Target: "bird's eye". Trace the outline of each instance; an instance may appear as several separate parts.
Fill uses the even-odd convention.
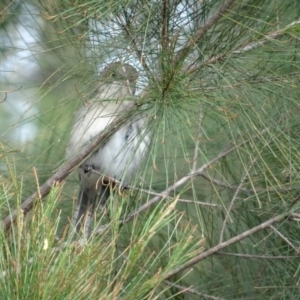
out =
[[[111,75],[111,76],[115,78],[116,76],[116,71],[113,71]]]

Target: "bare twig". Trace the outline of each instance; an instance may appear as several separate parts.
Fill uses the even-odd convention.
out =
[[[199,151],[200,139],[202,135],[201,132],[202,129],[201,128],[204,117],[204,115],[202,107],[200,107],[199,120],[198,131],[198,135],[196,139],[195,146],[193,161],[192,172],[196,172],[195,171],[197,167],[198,153]]]
[[[122,223],[126,223],[132,219],[137,215],[162,199],[167,198],[170,192],[174,190],[185,183],[190,179],[201,174],[203,172],[213,164],[217,162],[221,159],[237,149],[238,148],[250,142],[250,139],[247,140],[242,142],[230,148],[219,153],[215,158],[208,162],[204,164],[193,172],[192,171],[185,176],[184,176],[176,182],[161,193],[160,194],[160,195],[153,198],[146,203],[142,205],[136,210],[130,214],[124,219],[123,219]],[[262,130],[261,135],[263,132]]]
[[[300,214],[296,213],[292,213],[289,219],[291,219],[291,220],[299,222],[300,220]]]
[[[295,246],[280,232],[273,226],[270,225],[269,227],[278,235],[290,246],[294,249],[297,254],[299,254],[299,251],[300,249]]]
[[[4,99],[0,101],[0,103],[4,103],[6,101],[8,93],[16,92],[17,91],[21,89],[22,87],[21,85],[19,88],[15,90],[5,91],[0,91],[0,92],[4,92],[5,94]]]
[[[294,28],[292,27],[295,26],[299,25],[300,21],[300,20],[296,20],[285,26],[284,28],[280,29],[279,29],[275,32],[270,33],[264,36],[264,39],[260,41],[249,43],[232,52],[232,54],[239,54],[251,51],[269,42],[279,38],[286,33],[290,33],[288,31],[288,29]]]
[[[264,229],[279,221],[283,218],[289,213],[287,211],[287,213],[280,215],[278,215],[242,233],[237,235],[234,237],[224,242],[220,243],[206,251],[196,256],[187,262],[180,266],[175,268],[167,273],[164,278],[167,279],[191,267],[197,263],[208,257],[209,257],[223,249],[244,239],[254,234],[255,233]]]
[[[300,257],[300,256],[276,256],[258,255],[254,255],[238,253],[219,252],[218,252],[214,253],[218,255],[231,256],[238,257],[248,259],[297,259],[295,258],[299,259]]]
[[[162,0],[162,20],[161,25],[162,23],[161,34],[161,38],[162,50],[163,48],[166,52],[167,51],[168,43],[168,6],[168,0]]]
[[[259,188],[255,188],[255,190],[251,189],[243,188],[241,186],[240,191],[242,191],[248,193],[255,193],[274,192],[279,192],[277,191],[286,192],[291,191],[300,187],[296,186],[291,186],[287,187],[281,186],[283,187],[275,187]],[[227,183],[223,182],[212,177],[206,173],[202,173],[198,176],[204,177],[203,178],[215,185],[229,189],[234,190],[235,190],[240,186],[236,185],[231,185]]]
[[[219,208],[224,208],[220,205],[211,203],[204,202],[193,200],[184,199],[178,198],[178,202],[189,203],[195,204],[203,206],[207,206]]]
[[[255,160],[251,161],[249,166],[245,171],[243,175],[240,183],[233,196],[227,211],[226,214],[221,230],[220,235],[219,243],[222,243],[223,241],[224,232],[225,230],[228,219],[230,216],[230,212],[232,211],[234,203],[245,181],[249,174],[250,169],[252,168],[254,163],[255,163],[256,159],[253,159]]]
[[[179,52],[176,56],[175,61],[180,61],[184,59],[197,44],[199,41],[211,27],[215,25],[218,21],[225,13],[230,7],[234,5],[235,1],[233,0],[226,0],[221,6],[214,15],[210,17],[202,27],[196,31],[195,35],[191,37]]]
[[[0,103],[4,103],[6,101],[7,97],[7,92],[5,92],[5,94],[4,99],[0,101]]]
[[[224,300],[226,299],[222,298],[206,294],[198,291],[191,287],[185,287],[171,282],[167,280],[164,280],[164,283],[169,284],[167,285],[173,286],[178,289],[184,292],[189,292],[187,293],[193,294],[205,299],[218,300]]]
[[[225,53],[221,53],[208,59],[200,65],[193,65],[193,67],[188,67],[188,73],[192,73],[194,72],[200,67],[218,62],[222,60],[231,55],[237,54],[242,54],[256,49],[270,42],[280,38],[281,37],[286,33],[287,33],[287,29],[291,28],[299,23],[299,19],[298,21],[293,22],[286,26],[282,29],[277,30],[276,32],[272,32],[264,36],[262,40],[247,43],[239,47],[232,51],[229,51]],[[289,33],[291,36],[293,35]]]
[[[106,140],[121,127],[128,118],[133,115],[133,111],[129,110],[124,114],[117,117],[111,124],[106,127],[106,129],[92,139],[90,144],[83,148],[81,152],[77,154],[56,171],[54,175],[47,180],[41,187],[38,187],[38,190],[25,200],[21,205],[20,210],[25,214],[29,212],[32,209],[34,201],[37,199],[41,200],[49,193],[52,187],[58,183],[61,183],[78,165],[92,154],[99,146],[102,143]],[[4,230],[8,230],[13,222],[17,219],[18,210],[15,210],[2,221],[2,226]]]
[[[133,35],[130,30],[125,21],[121,15],[117,15],[117,17],[123,29],[130,39],[132,45],[134,49],[134,50],[139,58],[139,60],[140,62],[147,71],[150,72],[150,69],[146,62],[146,58],[144,56],[142,52],[139,48],[137,43]]]

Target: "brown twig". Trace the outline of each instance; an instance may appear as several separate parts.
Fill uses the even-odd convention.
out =
[[[222,243],[223,241],[224,232],[225,230],[228,219],[230,216],[230,212],[232,211],[234,203],[246,179],[249,175],[249,172],[250,170],[253,166],[256,160],[257,159],[255,159],[251,161],[249,166],[245,171],[243,175],[240,183],[233,196],[229,206],[227,210],[225,218],[220,232],[220,236],[219,243]]]
[[[218,255],[231,256],[238,257],[248,259],[293,259],[300,258],[299,256],[276,256],[258,255],[244,254],[240,253],[236,253],[220,252],[218,252],[214,253]]]
[[[239,234],[232,238],[224,242],[220,243],[206,251],[198,255],[191,259],[187,262],[180,266],[175,268],[167,273],[163,278],[167,279],[193,266],[197,263],[208,257],[209,257],[223,249],[244,239],[252,235],[257,232],[267,228],[268,227],[279,221],[283,218],[289,213],[287,211],[287,213],[280,215],[278,215],[250,229],[243,232],[243,233]]]
[[[21,85],[19,88],[15,90],[5,91],[0,91],[0,92],[4,92],[5,94],[5,95],[4,99],[0,101],[0,103],[4,103],[7,99],[8,92],[9,93],[16,92],[17,91],[23,88],[22,87]]]
[[[210,17],[202,27],[196,31],[195,35],[189,39],[183,47],[176,56],[175,61],[177,62],[185,59],[192,49],[196,46],[199,41],[211,27],[215,25],[218,21],[225,13],[230,7],[234,5],[235,1],[233,0],[228,0],[224,3],[223,3],[214,15]]]
[[[195,66],[193,63],[193,67],[189,66],[186,71],[190,74],[194,73],[196,71],[201,67],[208,65],[213,64],[222,60],[226,58],[231,55],[236,55],[245,53],[256,49],[270,42],[280,38],[281,37],[286,33],[284,29],[283,30],[279,30],[275,32],[269,33],[268,35],[264,36],[264,39],[259,41],[254,42],[250,42],[238,47],[234,50],[225,53],[221,53],[208,59],[204,62]]]
[[[215,158],[208,162],[204,164],[199,168],[194,171],[196,172],[191,172],[184,176],[168,188],[161,193],[160,194],[160,195],[153,198],[146,203],[142,205],[136,210],[130,214],[124,219],[120,222],[125,223],[126,223],[142,212],[149,208],[152,205],[163,199],[168,197],[170,192],[174,190],[185,183],[190,179],[196,176],[197,176],[203,172],[213,164],[217,162],[222,158],[226,156],[237,149],[238,148],[250,142],[250,139],[249,139],[226,150],[219,153]]]
[[[148,66],[146,62],[146,58],[143,55],[142,51],[140,50],[136,41],[130,30],[125,21],[122,17],[121,15],[117,15],[117,17],[121,25],[125,32],[128,36],[134,49],[134,50],[139,58],[139,60],[143,67],[149,72],[150,72],[150,68]]]
[[[33,204],[36,199],[42,199],[49,194],[50,190],[55,184],[60,183],[83,161],[91,155],[99,146],[102,143],[106,140],[121,127],[128,118],[133,114],[133,110],[129,110],[128,112],[116,118],[111,124],[106,127],[106,129],[92,139],[91,143],[84,147],[81,152],[77,154],[68,161],[61,167],[56,171],[54,175],[47,180],[37,191],[30,196],[22,203],[20,207],[21,211],[25,214],[29,212],[33,208]],[[13,222],[17,219],[18,210],[13,210],[2,222],[2,226],[4,230],[8,230]]]
[[[166,51],[167,51],[168,45],[168,27],[167,29],[168,21],[167,15],[168,13],[168,0],[162,0],[162,20],[161,25],[162,23],[161,34],[161,39],[162,49]]]
[[[195,171],[197,167],[198,155],[200,143],[200,139],[202,135],[201,130],[202,125],[204,117],[204,115],[202,107],[200,107],[199,118],[198,130],[198,134],[196,139],[194,153],[192,169],[192,172],[196,172]]]
[[[126,185],[126,189],[131,190],[135,190],[146,194],[155,196],[159,196],[162,198],[174,199],[172,198],[174,197],[166,196],[164,194],[156,192],[152,190],[152,191],[136,187],[128,185]],[[178,198],[178,202],[191,203],[199,205],[208,206],[213,207],[222,208],[220,205],[216,204],[198,201]],[[108,177],[106,174],[105,176],[101,173],[96,170],[90,170],[90,172],[96,174],[100,176],[107,182],[112,182],[119,185],[121,188],[121,182],[117,180],[114,178]],[[103,181],[102,184],[104,185]]]
[[[222,298],[210,295],[200,292],[196,291],[194,288],[190,287],[185,287],[171,282],[167,280],[164,280],[163,282],[171,286],[173,286],[178,289],[184,292],[189,292],[187,293],[193,294],[205,299],[218,300],[224,300],[224,298]]]
[[[270,225],[269,227],[278,235],[290,246],[294,249],[297,254],[298,254],[300,249],[295,246],[280,232],[273,226]]]
[[[6,101],[7,97],[7,92],[5,92],[5,96],[3,100],[1,101],[0,102],[0,103],[4,103]]]

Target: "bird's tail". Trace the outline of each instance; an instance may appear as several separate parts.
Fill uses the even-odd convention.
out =
[[[83,232],[83,234],[86,239],[90,236],[92,228],[92,222],[95,214],[98,209],[102,209],[110,196],[110,190],[109,186],[104,185],[100,183],[98,188],[89,187],[82,185],[79,192],[76,207],[73,216],[73,228],[75,228],[75,234],[81,236]]]

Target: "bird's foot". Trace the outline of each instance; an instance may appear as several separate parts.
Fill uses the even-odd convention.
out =
[[[87,176],[88,178],[91,174],[95,169],[94,165],[84,165],[83,168],[84,174],[88,175]]]

